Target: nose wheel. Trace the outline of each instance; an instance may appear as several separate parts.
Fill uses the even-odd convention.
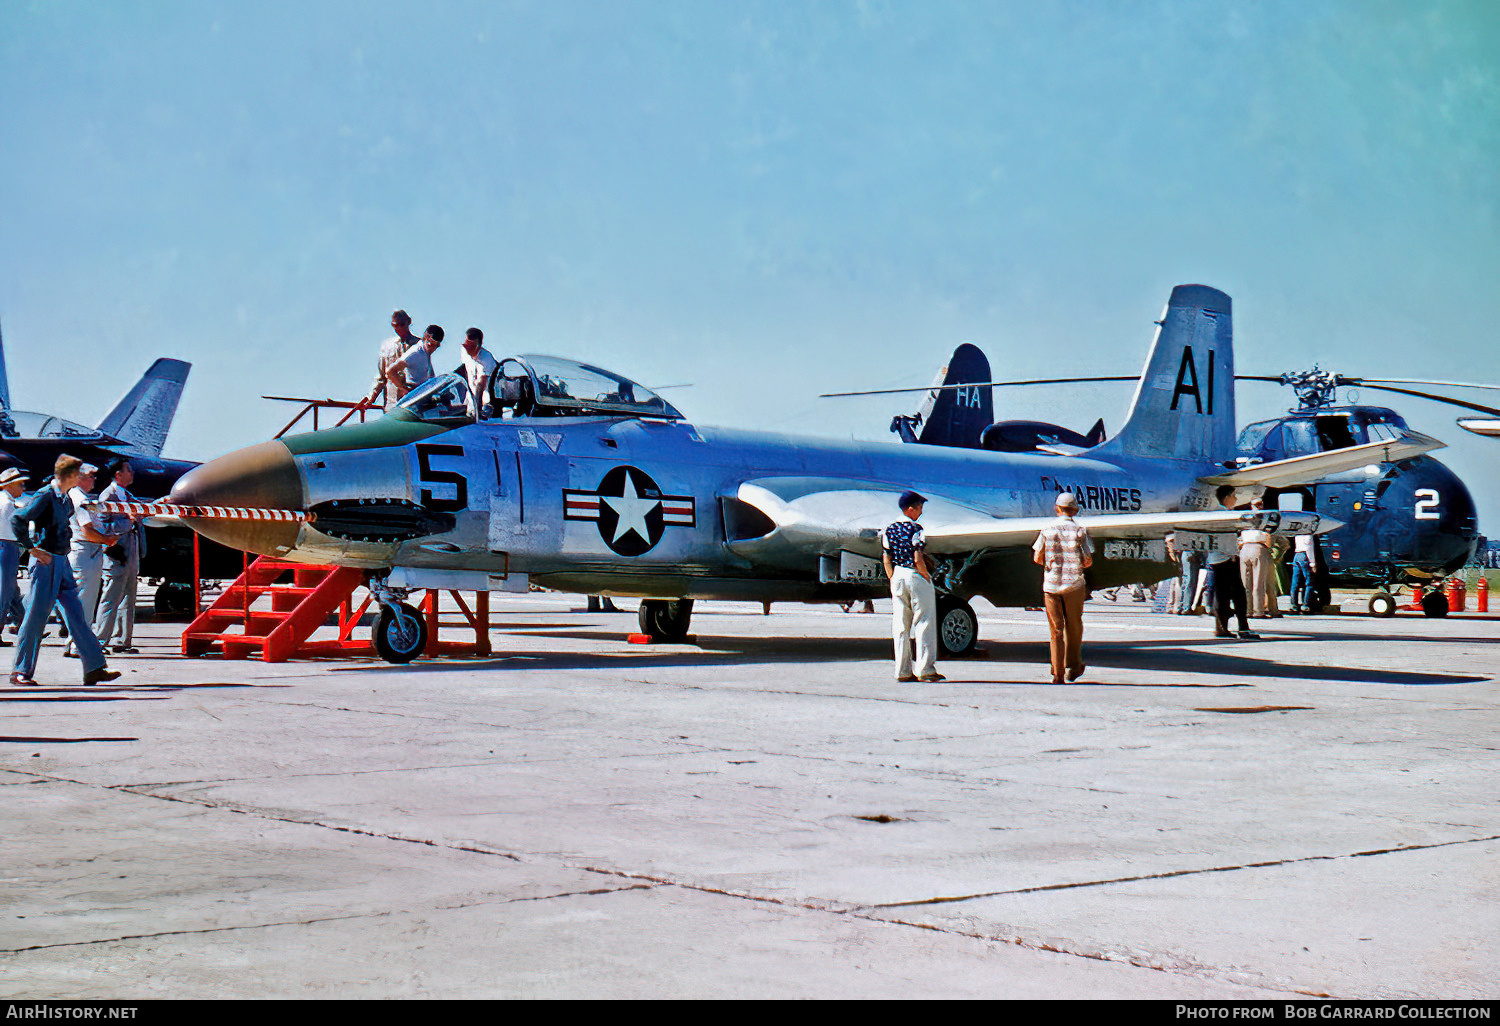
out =
[[[373,636],[373,643],[378,654],[388,662],[396,664],[408,663],[425,649],[428,634],[426,622],[420,613],[405,602],[382,605]]]

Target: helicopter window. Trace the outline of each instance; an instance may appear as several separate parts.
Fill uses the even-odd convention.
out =
[[[469,391],[463,379],[457,375],[449,373],[430,379],[419,386],[400,401],[398,407],[425,421],[439,421],[453,419],[470,419]]]
[[[1306,419],[1291,419],[1283,422],[1281,437],[1285,457],[1289,458],[1317,453],[1320,449],[1313,421]]]
[[[1317,432],[1321,452],[1357,445],[1348,416],[1325,416],[1317,418]]]
[[[1368,441],[1394,441],[1401,437],[1402,432],[1393,425],[1386,423],[1375,422],[1367,425]]]
[[[1238,439],[1236,449],[1241,455],[1250,456],[1258,455],[1261,451],[1267,438],[1280,422],[1275,420],[1248,425],[1241,433]]]

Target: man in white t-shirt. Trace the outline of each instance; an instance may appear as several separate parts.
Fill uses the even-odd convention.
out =
[[[1314,581],[1317,568],[1316,542],[1314,534],[1296,535],[1294,542],[1294,554],[1291,573],[1291,587],[1292,613],[1297,614],[1309,614],[1313,612],[1316,600]]]
[[[85,463],[81,469],[77,485],[68,492],[73,506],[72,537],[69,558],[84,615],[90,624],[93,620],[102,584],[104,548],[117,542],[118,536],[104,533],[103,523],[83,505],[91,501],[98,469],[94,465]],[[78,655],[74,641],[71,636],[63,654],[71,658]]]
[[[470,327],[462,344],[462,368],[470,394],[470,414],[476,422],[485,417],[489,396],[490,382],[498,366],[498,361],[482,346],[483,332],[476,327]]]

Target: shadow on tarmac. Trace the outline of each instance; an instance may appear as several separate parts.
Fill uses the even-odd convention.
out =
[[[641,646],[630,652],[561,652],[527,648],[500,651],[487,658],[423,660],[385,670],[415,673],[450,670],[457,661],[471,669],[620,670],[753,664],[809,663],[814,664],[890,660],[889,639],[784,637],[776,638],[717,637],[694,635],[695,651],[683,645]],[[1240,645],[1273,643],[1283,638],[1267,639],[1259,643],[1204,640],[1209,651],[1181,647],[1181,641],[1163,642],[1085,643],[1086,658],[1092,670],[1121,669],[1196,674],[1222,680],[1200,686],[1223,686],[1241,682],[1238,678],[1282,678],[1412,686],[1461,684],[1490,681],[1489,676],[1330,666],[1233,654],[1225,649]],[[956,669],[971,680],[950,683],[1039,683],[1035,680],[999,681],[964,672],[970,667],[1001,664],[1034,664],[1045,674],[1050,652],[1046,642],[1006,642],[986,644],[984,660],[942,660],[940,668]],[[615,630],[571,630],[543,634],[497,631],[516,640],[552,637],[591,641],[624,640]],[[337,670],[367,672],[369,666],[337,666]]]

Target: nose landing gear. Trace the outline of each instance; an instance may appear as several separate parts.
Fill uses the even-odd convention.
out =
[[[407,590],[388,588],[383,578],[367,582],[369,589],[380,606],[380,612],[372,636],[372,642],[378,654],[386,661],[395,664],[409,663],[426,649],[428,637],[426,618],[416,609],[405,602]]]

